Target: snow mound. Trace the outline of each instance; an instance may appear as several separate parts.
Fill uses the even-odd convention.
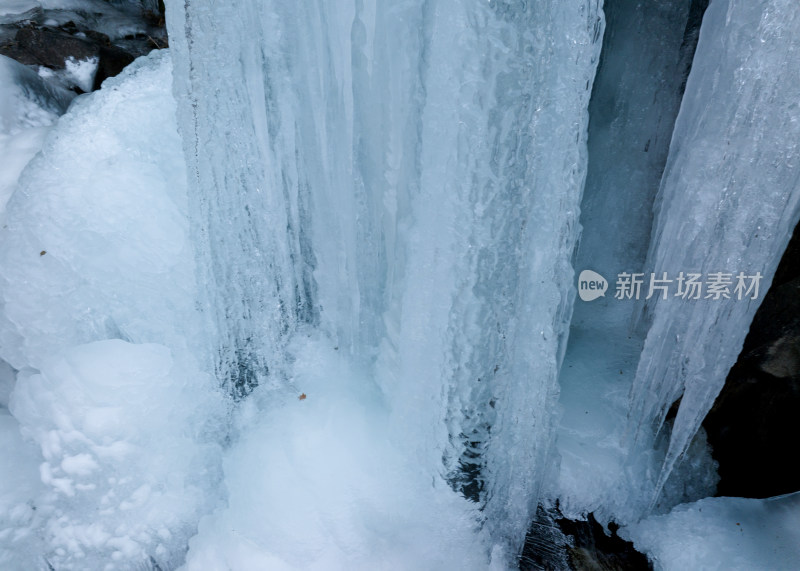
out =
[[[139,60],[97,92],[78,98],[49,134],[41,151],[23,172],[7,207],[0,237],[0,358],[18,372],[3,370],[2,397],[13,417],[0,408],[0,442],[9,459],[0,470],[0,566],[4,569],[132,569],[149,564],[171,569],[180,563],[201,516],[217,506],[221,459],[216,431],[225,429],[225,401],[216,390],[216,380],[199,369],[184,332],[196,334],[193,254],[187,240],[185,164],[176,126],[169,53],[157,52]]]
[[[20,374],[9,407],[21,426],[23,435],[38,443],[44,460],[39,467],[39,475],[47,490],[33,501],[43,520],[47,560],[58,569],[129,569],[133,561],[169,560],[194,533],[196,522],[209,499],[204,496],[212,474],[204,467],[202,453],[215,454],[214,446],[198,444],[204,413],[211,407],[211,392],[195,390],[202,375],[177,365],[166,347],[153,344],[135,345],[118,340],[105,340],[76,347],[46,362],[40,374]]]
[[[240,441],[228,452],[224,467],[226,484],[230,492],[228,506],[201,522],[199,535],[192,540],[185,569],[189,571],[256,570],[285,570],[380,569],[385,570],[488,569],[488,551],[478,532],[479,513],[475,506],[451,490],[441,477],[433,477],[401,452],[402,448],[391,436],[388,412],[380,392],[355,369],[323,337],[295,343],[294,393],[259,388],[247,401],[239,420]]]
[[[175,120],[175,104],[171,92],[171,63],[166,53],[155,53],[134,63],[121,76],[111,79],[101,91],[79,98],[50,134],[41,152],[24,172],[7,206],[5,226],[0,229],[0,266],[4,278],[0,283],[0,357],[17,369],[39,368],[43,358],[69,346],[115,337],[136,343],[155,342],[171,346],[184,343],[175,332],[176,324],[184,324],[191,331],[194,293],[193,254],[187,239],[185,166]]]

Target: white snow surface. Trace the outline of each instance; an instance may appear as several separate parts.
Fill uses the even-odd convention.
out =
[[[65,74],[68,81],[87,93],[92,91],[93,86],[98,66],[98,59],[94,57],[81,60],[76,60],[72,56],[65,61]]]
[[[80,97],[47,139],[42,150],[23,174],[7,206],[5,225],[0,231],[0,263],[4,278],[0,285],[3,307],[0,325],[1,357],[17,369],[38,368],[44,358],[70,346],[108,338],[119,338],[136,343],[155,342],[176,346],[187,342],[179,329],[197,334],[192,325],[194,291],[193,254],[187,237],[185,169],[174,117],[175,105],[170,93],[171,75],[167,56],[157,54],[142,60],[100,92]]]
[[[201,521],[199,534],[191,540],[185,571],[260,570],[315,570],[376,569],[390,570],[489,569],[489,555],[479,531],[480,515],[475,505],[467,502],[441,479],[431,477],[391,434],[389,410],[381,392],[364,380],[367,371],[355,369],[325,336],[314,335],[296,339],[290,349],[296,358],[291,390],[274,391],[263,387],[251,395],[237,419],[237,441],[224,459],[225,484],[229,491],[227,506]]]
[[[792,571],[797,569],[800,558],[800,492],[767,499],[754,499],[725,497],[704,499],[693,503],[680,505],[667,515],[653,516],[620,531],[620,536],[633,541],[636,548],[647,553],[657,571],[683,571],[689,569],[716,571],[751,571],[757,569],[776,571]]]
[[[193,331],[194,299],[193,253],[186,239],[185,170],[171,92],[171,66],[168,54],[155,52],[107,83],[102,91],[79,98],[48,136],[42,151],[24,172],[8,204],[0,237],[1,296],[0,357],[20,372],[9,381],[4,371],[3,392],[13,385],[2,419],[2,437],[16,460],[2,465],[0,496],[0,567],[16,570],[55,569],[130,569],[152,560],[167,567],[177,565],[201,515],[211,510],[218,502],[219,450],[214,431],[224,426],[225,400],[217,393],[214,379],[196,367],[184,331]]]
[[[215,410],[214,393],[197,389],[209,386],[211,379],[174,361],[169,349],[159,344],[132,344],[113,339],[72,347],[44,363],[40,373],[19,373],[9,409],[20,424],[23,437],[38,443],[43,459],[37,470],[45,489],[31,498],[44,550],[28,554],[30,564],[43,555],[55,569],[128,569],[151,558],[166,565],[179,558],[181,548],[194,533],[200,514],[214,504],[208,490],[217,477],[206,465],[206,456],[215,457],[217,449],[214,444],[199,444],[209,411]]]

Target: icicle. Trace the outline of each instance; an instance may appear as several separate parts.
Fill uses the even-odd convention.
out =
[[[657,201],[657,216],[648,259],[655,275],[676,280],[669,300],[661,300],[659,291],[649,302],[648,313],[652,321],[638,367],[631,398],[631,430],[659,428],[671,403],[682,398],[656,492],[657,496],[678,459],[683,455],[721,388],[741,348],[749,326],[800,215],[800,75],[796,62],[800,52],[800,6],[793,0],[715,0],[705,14],[696,54],[672,140],[670,154]],[[685,292],[689,273],[700,273],[703,289],[696,301],[676,296],[680,284]],[[758,293],[746,289],[758,281]]]

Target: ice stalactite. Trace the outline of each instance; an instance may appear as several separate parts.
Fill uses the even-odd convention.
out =
[[[659,429],[671,404],[681,398],[658,488],[663,484],[686,449],[719,392],[741,348],[749,324],[765,292],[800,214],[800,106],[800,75],[795,63],[800,51],[800,5],[786,0],[739,1],[715,0],[705,14],[695,57],[674,131],[668,160],[656,204],[656,217],[647,263],[656,276],[677,279],[695,272],[707,280],[718,274],[722,294],[704,288],[695,301],[674,297],[662,301],[660,292],[649,301],[645,317],[650,325],[631,395],[630,431],[645,438],[652,428]],[[749,289],[757,275],[762,276],[757,294]],[[745,289],[738,290],[741,272]]]

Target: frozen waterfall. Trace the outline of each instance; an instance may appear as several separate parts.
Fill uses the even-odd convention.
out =
[[[550,550],[565,569],[582,548],[555,522],[589,520],[659,569],[786,567],[800,562],[799,494],[763,499],[714,497],[720,475],[701,424],[723,385],[800,216],[800,4],[795,0],[241,0],[166,0],[170,48],[141,57],[95,92],[79,95],[55,86],[51,74],[0,55],[0,441],[0,568],[12,571],[482,570],[535,569],[524,549]],[[39,8],[89,19],[96,0],[25,1],[0,9],[0,27],[21,13],[30,27]],[[158,2],[114,1],[118,3],[158,10]]]
[[[238,395],[263,382],[280,388],[289,378],[285,344],[308,325],[326,331],[340,351],[366,366],[391,408],[393,430],[414,463],[435,479],[442,478],[484,508],[483,515],[495,541],[518,551],[547,468],[558,387],[556,381],[572,305],[572,270],[569,260],[578,234],[577,217],[586,167],[587,108],[602,38],[603,18],[598,3],[439,2],[295,4],[246,2],[236,7],[174,2],[171,17],[180,123],[190,168],[197,185],[192,214],[209,317],[215,332],[211,349],[221,356],[217,365]]]

